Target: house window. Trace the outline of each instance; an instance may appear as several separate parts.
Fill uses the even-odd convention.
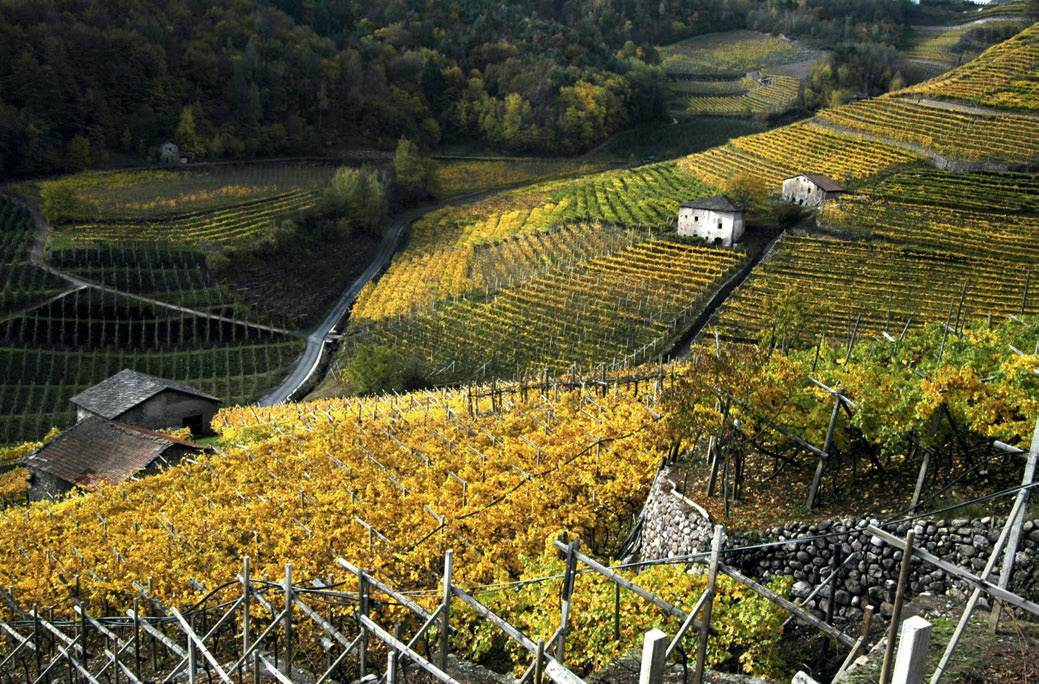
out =
[[[694,222],[698,222],[699,218],[699,216],[694,216]]]
[[[721,220],[719,220],[718,223],[718,230],[721,231],[723,227],[723,224]]]

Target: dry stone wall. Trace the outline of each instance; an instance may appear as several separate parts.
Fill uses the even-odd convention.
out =
[[[834,554],[838,565],[834,613],[850,621],[861,617],[864,605],[872,604],[885,618],[891,615],[902,552],[868,533],[865,528],[876,520],[839,519],[810,523],[791,523],[766,530],[759,534],[735,534],[725,541],[726,549],[780,542],[769,546],[725,554],[725,561],[750,576],[765,581],[775,575],[791,575],[795,580],[793,594],[804,606],[820,615],[826,611],[829,598],[828,586],[809,599],[811,592],[830,575]],[[660,477],[650,493],[644,522],[641,560],[688,555],[709,549],[712,524],[702,509],[673,491],[669,479]],[[917,547],[977,574],[984,568],[1006,518],[988,517],[976,519],[924,519],[884,528],[903,539],[911,525],[915,531]],[[1027,519],[1018,549],[1010,589],[1033,601],[1039,600],[1039,519]],[[964,581],[955,579],[922,560],[913,559],[909,580],[910,596],[928,592],[963,597],[971,591]],[[781,542],[808,537],[818,537],[806,543]],[[991,577],[998,578],[1001,561]],[[854,559],[844,562],[854,552]]]

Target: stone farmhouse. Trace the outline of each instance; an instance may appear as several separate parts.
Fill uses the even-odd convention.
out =
[[[682,203],[679,210],[677,231],[679,235],[700,237],[712,245],[730,247],[743,236],[745,228],[745,208],[735,203],[723,194],[711,197]]]
[[[822,174],[804,172],[796,176],[785,179],[782,185],[782,199],[787,202],[804,206],[820,206],[824,200],[837,198],[846,191],[843,186],[827,176]]]
[[[147,429],[175,428],[188,427],[195,436],[210,433],[209,425],[220,404],[219,399],[185,384],[126,369],[74,396],[69,400],[77,407],[77,421],[94,416]]]
[[[91,489],[103,482],[115,484],[134,476],[150,475],[175,464],[188,452],[207,451],[211,448],[145,429],[113,422],[96,416],[88,416],[26,457],[24,463],[29,472],[28,499],[34,501],[60,495],[76,487]]]

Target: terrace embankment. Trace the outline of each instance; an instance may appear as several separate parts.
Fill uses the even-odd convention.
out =
[[[810,598],[814,589],[829,577],[835,554],[838,565],[834,615],[847,620],[861,619],[864,605],[872,605],[885,617],[891,616],[902,553],[866,531],[868,524],[878,524],[878,520],[843,518],[816,522],[792,522],[755,533],[737,532],[725,541],[724,548],[754,548],[726,553],[725,561],[751,577],[765,581],[776,575],[789,575],[794,577],[793,597],[819,616],[825,613],[829,597],[829,586]],[[709,550],[713,524],[701,507],[675,491],[665,472],[655,483],[646,502],[642,532],[641,560],[648,560],[689,555]],[[903,538],[909,529],[915,529],[916,546],[976,574],[983,569],[1006,518],[991,516],[982,518],[922,519],[886,527],[890,533]],[[1033,601],[1039,596],[1039,563],[1035,562],[1039,545],[1039,518],[1025,519],[1009,589]],[[971,591],[969,585],[922,561],[913,560],[907,589],[914,596],[925,592],[962,598]],[[999,577],[1002,561],[993,570],[992,577]]]

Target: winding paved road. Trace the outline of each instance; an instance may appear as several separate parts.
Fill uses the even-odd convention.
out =
[[[410,212],[399,217],[391,223],[386,232],[375,256],[369,265],[342,294],[324,320],[307,336],[305,350],[292,371],[284,381],[258,402],[259,406],[269,406],[287,402],[309,379],[318,367],[326,343],[340,321],[345,315],[364,286],[379,273],[394,255],[404,233],[412,221],[425,212]]]
[[[397,217],[387,228],[380,246],[372,262],[343,293],[332,309],[318,327],[306,337],[306,348],[290,374],[283,382],[257,403],[261,406],[270,406],[287,402],[293,399],[293,395],[309,380],[319,365],[325,345],[350,308],[363,287],[387,265],[394,255],[405,232],[412,222],[432,211],[447,206],[465,204],[525,185],[519,184],[493,190],[477,192],[445,199],[436,203],[406,212]]]

